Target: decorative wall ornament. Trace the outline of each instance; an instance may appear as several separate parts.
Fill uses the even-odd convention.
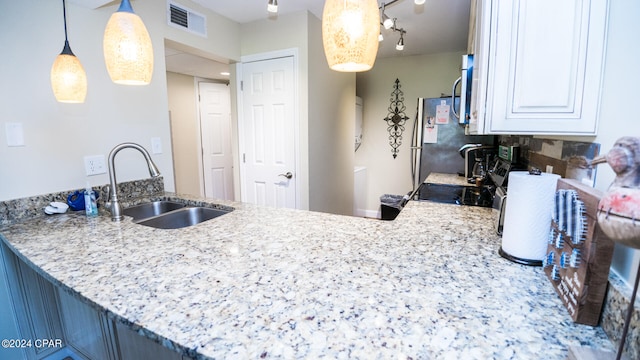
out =
[[[405,129],[404,125],[409,118],[404,113],[406,107],[404,104],[404,93],[400,90],[401,86],[399,80],[396,78],[394,85],[394,90],[391,92],[390,103],[388,110],[389,112],[387,116],[384,120],[386,121],[388,126],[387,130],[389,133],[389,143],[392,149],[391,151],[395,159],[399,150],[398,148],[402,143],[402,134]]]

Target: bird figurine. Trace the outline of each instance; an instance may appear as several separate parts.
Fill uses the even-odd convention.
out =
[[[599,201],[597,219],[599,226],[608,237],[612,240],[633,248],[640,249],[640,137],[622,137],[617,140],[612,148],[607,154],[594,158],[591,164],[596,165],[606,162],[612,168],[616,175],[615,179]]]

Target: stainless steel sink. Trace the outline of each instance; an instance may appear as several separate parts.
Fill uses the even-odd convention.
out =
[[[148,218],[156,216],[175,210],[186,207],[186,205],[181,203],[170,201],[153,201],[155,202],[146,203],[138,205],[133,206],[122,210],[122,214],[133,217],[134,221]]]
[[[167,212],[163,214],[146,219],[137,221],[138,224],[161,229],[174,229],[186,227],[198,224],[205,221],[227,214],[229,211],[218,209],[199,207],[186,207],[183,208]]]

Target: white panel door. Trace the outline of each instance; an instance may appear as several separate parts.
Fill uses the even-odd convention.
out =
[[[242,68],[242,105],[241,134],[243,138],[241,142],[242,197],[243,201],[266,206],[296,208],[295,131],[295,89],[293,56],[279,58],[243,63]]]
[[[206,198],[233,200],[233,162],[231,142],[230,92],[227,84],[199,82],[199,87],[201,130],[203,159],[204,188]]]

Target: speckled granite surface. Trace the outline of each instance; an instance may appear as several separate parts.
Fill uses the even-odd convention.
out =
[[[473,184],[469,184],[464,176],[459,176],[458,174],[436,173],[430,173],[425,181],[426,182],[438,184],[450,184],[457,185],[470,186]]]
[[[2,240],[52,282],[147,336],[194,358],[269,358],[458,359],[564,359],[571,344],[613,349],[602,329],[574,324],[540,268],[517,265],[497,255],[500,241],[491,227],[491,209],[410,201],[395,221],[382,221],[294,210],[265,208],[232,202],[216,202],[236,209],[223,216],[192,227],[175,230],[159,230],[132,223],[129,219],[113,224],[106,214],[90,220],[81,214],[43,216],[0,229]]]
[[[609,286],[601,319],[601,325],[605,332],[615,343],[616,350],[619,346],[619,342],[622,336],[622,332],[626,315],[628,311],[628,306],[631,296],[632,291],[616,273],[610,271],[609,278]],[[632,316],[625,344],[624,354],[630,359],[640,359],[640,298],[636,297],[635,309]]]
[[[0,227],[5,226],[41,215],[44,213],[43,209],[54,201],[66,203],[68,196],[78,190],[82,191],[85,189],[76,189],[65,191],[19,199],[4,201],[0,201]],[[164,193],[164,185],[163,178],[160,176],[155,178],[131,181],[119,183],[118,187],[120,202],[125,206],[139,202],[151,196],[162,196]],[[91,188],[99,193],[98,204],[99,208],[104,208],[104,204],[108,191],[108,185],[96,187]]]

